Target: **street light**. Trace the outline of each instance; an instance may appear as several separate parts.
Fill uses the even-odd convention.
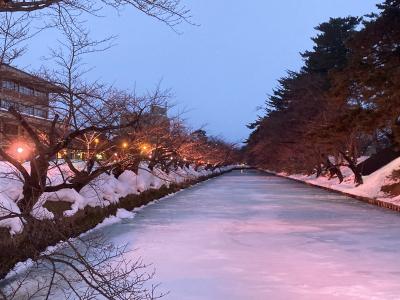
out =
[[[128,147],[128,143],[126,142],[125,141],[122,145],[123,148],[127,148]]]
[[[17,146],[15,149],[16,153],[16,157],[18,161],[22,163],[24,161],[23,156],[24,156],[23,154],[25,149],[21,146]]]

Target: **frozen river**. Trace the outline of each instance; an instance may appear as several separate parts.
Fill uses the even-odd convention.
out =
[[[161,201],[138,212],[135,218],[103,228],[103,232],[117,243],[128,242],[147,263],[153,263],[156,270],[156,280],[162,283],[161,290],[171,292],[165,299],[356,299],[400,299],[400,214],[365,204],[361,202],[288,180],[252,171],[234,172],[200,184]]]

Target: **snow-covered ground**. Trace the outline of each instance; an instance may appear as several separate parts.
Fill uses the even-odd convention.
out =
[[[48,201],[63,201],[71,203],[71,209],[64,212],[64,216],[72,216],[78,211],[88,206],[93,207],[103,207],[118,202],[120,198],[124,197],[130,194],[138,194],[149,189],[158,189],[162,186],[172,183],[181,183],[186,180],[192,180],[200,177],[219,173],[233,168],[232,166],[220,168],[214,171],[206,170],[202,168],[195,170],[192,166],[180,168],[167,173],[157,169],[150,171],[145,164],[142,164],[137,174],[131,171],[126,171],[117,178],[112,175],[104,174],[99,177],[83,188],[79,193],[72,189],[63,189],[59,191],[51,193],[44,193],[36,204],[31,213],[36,219],[54,219],[53,213],[46,209],[43,205]],[[22,197],[22,183],[13,167],[5,162],[0,162],[0,217],[11,213],[19,214],[20,210],[16,204]],[[22,232],[24,225],[20,218],[17,217],[0,220],[0,227],[4,227],[9,229],[11,235]],[[64,164],[64,167],[50,169],[49,174],[49,183],[55,185],[62,182],[62,177],[61,172],[68,175],[69,169]],[[28,163],[25,167],[29,169]]]
[[[291,175],[284,173],[277,173],[278,175],[306,182],[311,184],[328,188],[357,196],[366,197],[400,205],[400,196],[392,197],[381,192],[381,189],[383,185],[391,183],[390,176],[394,170],[400,170],[400,158],[397,158],[390,163],[373,173],[363,177],[364,184],[357,186],[354,183],[354,176],[351,171],[351,170],[346,167],[342,167],[341,170],[345,178],[341,185],[336,177],[329,180],[329,177],[321,176],[317,179],[315,175],[307,175],[297,174]],[[275,172],[267,171],[273,173]]]
[[[278,300],[345,300],[375,299],[390,300],[399,299],[400,283],[400,263],[398,256],[400,245],[400,216],[396,213],[363,203],[350,198],[274,176],[270,176],[254,171],[236,171],[187,189],[169,197],[167,201],[160,201],[137,212],[134,218],[129,214],[120,213],[120,221],[98,229],[117,245],[128,242],[134,258],[141,256],[145,263],[152,263],[156,271],[156,281],[161,283],[160,291],[171,291],[164,299],[169,300],[271,299]]]

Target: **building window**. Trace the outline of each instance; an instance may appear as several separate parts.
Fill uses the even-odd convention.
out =
[[[5,89],[11,90],[18,91],[18,84],[14,83],[16,82],[8,81],[2,81],[2,87]]]
[[[25,105],[20,103],[16,103],[12,101],[3,99],[0,99],[0,108],[7,110],[11,107],[13,107],[21,113],[24,114],[38,117],[47,119],[48,118],[48,114],[47,110],[38,108],[31,106]]]
[[[35,90],[34,91],[34,95],[37,97],[43,98],[47,99],[48,98],[47,93]]]
[[[11,107],[13,107],[17,109],[18,109],[18,105],[15,103],[9,100],[1,99],[0,102],[0,107],[7,110]]]
[[[34,95],[34,90],[30,88],[20,85],[19,88],[19,92],[22,94],[31,96]]]
[[[32,113],[36,116],[43,118],[47,118],[47,111],[46,111],[42,109],[34,108],[34,113]]]
[[[18,125],[11,124],[7,123],[4,123],[3,126],[3,130],[5,134],[10,135],[18,135]]]
[[[24,114],[33,115],[34,115],[34,109],[33,107],[22,104],[19,104],[19,111]]]

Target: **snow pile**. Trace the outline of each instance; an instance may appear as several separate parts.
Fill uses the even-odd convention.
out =
[[[5,193],[0,193],[0,227],[10,228],[9,229],[10,234],[13,235],[22,232],[23,228],[23,224],[21,218],[17,217],[8,218],[8,216],[12,216],[15,214],[20,214],[20,211],[18,207],[14,201],[6,196]],[[5,219],[1,219],[2,217],[6,217]]]
[[[388,198],[381,192],[381,187],[386,184],[387,184],[387,180],[390,176],[394,170],[400,169],[400,158],[397,158],[390,163],[368,176],[365,177],[364,184],[354,189],[357,193],[363,196],[371,197],[367,195],[373,195],[374,198],[384,199]]]
[[[133,219],[136,213],[135,212],[131,212],[121,208],[119,209],[118,209],[115,216],[111,216],[106,218],[103,222],[99,223],[94,229],[91,230],[96,230],[119,222],[123,219]]]
[[[220,168],[213,171],[202,168],[195,169],[193,166],[186,167],[182,167],[167,173],[159,169],[149,170],[146,164],[142,163],[139,168],[138,174],[128,170],[123,172],[118,178],[109,174],[103,174],[82,188],[79,192],[73,189],[62,189],[56,192],[44,193],[34,207],[30,215],[40,220],[52,219],[56,216],[43,206],[49,201],[54,202],[61,201],[71,203],[71,209],[64,211],[64,216],[69,217],[75,214],[86,207],[105,207],[119,202],[119,199],[131,194],[139,194],[150,189],[158,189],[164,186],[168,186],[172,183],[181,183],[201,177],[219,173],[233,169],[234,166]],[[23,227],[23,223],[19,217],[1,219],[1,217],[11,213],[20,214],[20,211],[16,203],[22,198],[22,184],[18,174],[10,164],[0,162],[0,174],[6,174],[0,178],[0,189],[2,190],[0,194],[0,227],[8,228],[11,234],[21,233]],[[60,167],[49,168],[48,184],[54,185],[62,183],[64,178],[69,176],[71,172],[65,164]],[[77,162],[76,168],[83,168]],[[25,168],[29,171],[29,166],[26,164]]]
[[[354,176],[350,169],[346,167],[341,167],[341,170],[344,176],[344,181],[340,184],[337,178],[328,179],[330,178],[323,176],[316,178],[315,174],[308,176],[309,175],[297,174],[291,175],[284,173],[276,173],[279,175],[302,181],[315,185],[320,186],[358,196],[372,198],[393,203],[400,203],[400,196],[396,197],[390,197],[381,192],[381,187],[388,183],[388,179],[394,170],[400,169],[400,158],[398,158],[368,176],[363,176],[364,184],[357,186],[354,183]]]
[[[0,227],[4,227],[9,229],[10,234],[13,235],[22,232],[23,228],[23,224],[22,220],[17,216],[21,213],[16,203],[22,196],[22,184],[16,176],[15,177],[16,172],[14,168],[9,164],[5,162],[0,162],[0,174],[1,172],[0,181]]]

